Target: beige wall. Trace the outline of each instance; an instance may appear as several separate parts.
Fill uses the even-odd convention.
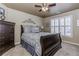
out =
[[[74,43],[79,44],[79,27],[77,25],[77,20],[79,20],[79,9],[75,10],[61,14],[58,15],[45,18],[44,18],[43,22],[44,28],[45,26],[44,31],[50,31],[50,27],[46,27],[46,24],[49,24],[50,20],[54,18],[64,16],[69,15],[73,15],[74,16],[72,22],[72,37],[62,37],[63,40],[66,41]]]
[[[37,16],[36,16],[26,13],[19,11],[9,8],[8,9],[5,5],[1,4],[0,3],[0,7],[4,8],[6,13],[6,17],[5,21],[7,21],[16,23],[15,28],[15,44],[18,44],[20,41],[21,28],[20,26],[22,23],[22,21],[27,20],[30,18],[31,19],[38,25],[42,26],[42,20],[41,22],[42,18],[41,18]]]

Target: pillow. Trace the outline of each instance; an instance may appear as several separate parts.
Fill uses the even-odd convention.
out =
[[[23,25],[23,29],[25,33],[30,33],[31,31],[31,26]]]
[[[37,26],[32,26],[31,28],[31,32],[34,33],[39,33],[40,32],[40,28]]]

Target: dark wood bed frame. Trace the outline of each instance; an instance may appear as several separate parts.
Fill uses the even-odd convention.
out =
[[[62,46],[61,47],[61,42],[62,42],[60,34],[58,33],[59,34],[54,34],[43,36],[40,37],[40,40],[42,52],[41,56],[53,56]],[[23,47],[33,56],[37,56],[37,55],[33,46],[32,46],[23,40],[21,38],[21,43],[22,47]],[[21,25],[21,36],[23,32],[23,27]]]

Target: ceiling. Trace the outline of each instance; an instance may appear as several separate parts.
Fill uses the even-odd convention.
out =
[[[4,3],[7,7],[15,9],[21,11],[29,13],[35,15],[39,16],[44,18],[49,16],[53,16],[58,14],[67,12],[75,9],[79,9],[79,3],[56,3],[56,6],[48,8],[51,10],[48,12],[39,12],[37,11],[41,8],[37,8],[33,6],[36,4],[41,5],[41,3]]]

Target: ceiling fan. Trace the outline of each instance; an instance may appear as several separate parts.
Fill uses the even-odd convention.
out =
[[[41,4],[43,5],[35,5],[35,7],[41,8],[39,11],[39,12],[44,11],[44,12],[49,11],[50,6],[51,7],[56,6],[56,3],[51,4],[43,3]]]

